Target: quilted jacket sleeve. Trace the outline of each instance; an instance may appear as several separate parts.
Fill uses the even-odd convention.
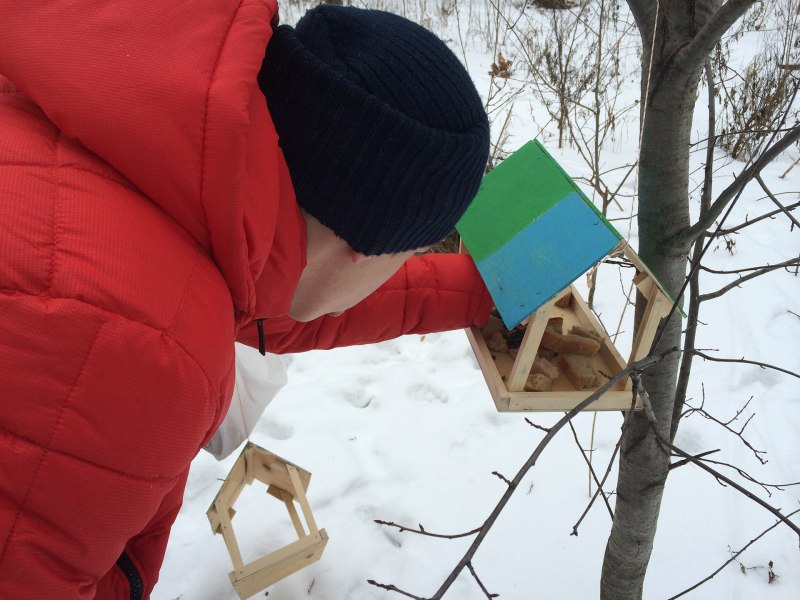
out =
[[[411,333],[422,334],[450,330],[485,324],[493,303],[471,258],[465,255],[449,254],[431,254],[411,259],[387,282],[367,298],[338,317],[322,317],[307,323],[296,322],[287,316],[264,321],[267,351],[279,354],[378,342]],[[241,331],[238,341],[258,348],[258,337],[255,325],[251,324]]]

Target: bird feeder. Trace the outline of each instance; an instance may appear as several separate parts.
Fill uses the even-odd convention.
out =
[[[213,533],[223,535],[234,569],[229,574],[232,585],[240,598],[245,599],[318,560],[321,556],[328,540],[327,534],[324,529],[318,529],[306,497],[306,491],[312,474],[248,441],[232,468],[207,512]],[[266,492],[284,504],[299,539],[247,565],[243,561],[231,521],[236,512],[232,507],[245,487],[252,484],[256,479],[268,486]],[[307,533],[295,506],[295,501],[299,504],[306,523]]]
[[[661,319],[667,315],[673,302],[637,255],[537,140],[525,145],[485,176],[477,196],[457,226],[464,251],[470,253],[495,303],[497,314],[491,317],[488,327],[467,329],[467,335],[498,411],[569,411],[629,364],[648,355]],[[637,270],[633,283],[648,303],[626,362],[600,322],[573,284],[580,276],[610,256],[624,258]],[[590,406],[589,410],[629,410],[633,396],[629,379],[621,381]]]

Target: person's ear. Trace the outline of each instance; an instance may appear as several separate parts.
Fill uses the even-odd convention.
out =
[[[370,257],[351,249],[351,259],[354,264],[358,264],[366,260]]]

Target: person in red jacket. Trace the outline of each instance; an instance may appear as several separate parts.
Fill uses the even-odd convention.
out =
[[[489,127],[480,100],[464,68],[440,40],[416,24],[385,12],[326,6],[312,10],[294,27],[278,26],[276,0],[195,0],[181,3],[89,0],[0,1],[0,597],[16,599],[147,599],[156,583],[170,529],[179,508],[191,459],[209,440],[226,414],[233,386],[234,340],[277,353],[376,342],[408,333],[425,333],[482,324],[492,303],[469,257],[457,255],[413,256],[448,233],[478,190],[488,153]]]

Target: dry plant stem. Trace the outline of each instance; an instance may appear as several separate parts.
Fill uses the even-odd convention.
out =
[[[763,190],[772,201],[792,222],[795,226],[800,227],[800,223],[778,200],[768,187],[759,174],[754,177]]]
[[[604,491],[602,490],[602,486],[592,465],[584,449],[581,445],[574,427],[571,421],[569,425],[573,435],[576,444],[581,454],[589,469],[591,478],[592,478],[598,487],[598,491],[602,496],[608,510],[610,516],[613,520],[613,510]]]
[[[779,520],[750,541],[739,550],[732,555],[730,559],[723,563],[719,568],[702,580],[700,581],[676,595],[669,598],[668,600],[675,600],[691,592],[712,579],[728,565],[733,562],[753,544],[769,532],[779,525],[782,522]],[[800,512],[800,508],[787,515],[787,519]]]
[[[735,482],[714,469],[708,466],[688,453],[675,446],[658,433],[657,422],[647,392],[642,389],[640,393],[640,398],[649,422],[651,432],[661,444],[674,453],[682,456],[703,470],[709,473],[718,480],[732,487],[773,514],[784,523],[798,535],[798,544],[800,547],[800,527],[791,522],[780,511]],[[635,389],[639,386],[635,383]]]
[[[747,360],[743,358],[739,359],[730,359],[718,358],[707,355],[695,349],[692,353],[705,359],[716,362],[738,363],[755,365],[760,367],[763,369],[769,369],[779,371],[797,378],[800,378],[800,374],[769,364],[760,362]]]

